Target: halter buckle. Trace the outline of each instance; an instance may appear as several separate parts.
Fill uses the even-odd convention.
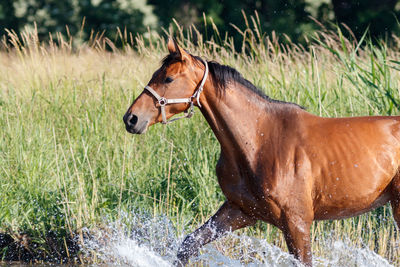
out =
[[[165,106],[167,103],[167,99],[163,97],[161,97],[158,101],[159,105],[161,106]]]
[[[194,106],[193,102],[194,101],[190,102],[190,106],[187,110],[186,109],[184,113],[186,118],[191,118],[194,114]]]

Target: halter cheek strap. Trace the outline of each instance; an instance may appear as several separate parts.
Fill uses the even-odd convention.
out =
[[[199,99],[200,95],[203,90],[204,85],[208,75],[209,70],[207,62],[202,59],[201,60],[205,66],[205,71],[202,80],[199,85],[197,89],[190,98],[184,98],[168,99],[161,96],[152,88],[150,86],[146,86],[144,89],[151,93],[157,100],[161,110],[162,120],[162,124],[168,124],[174,121],[184,118],[191,118],[194,113],[194,104],[193,100],[196,99],[199,107],[202,108]],[[184,111],[185,115],[180,117],[169,120],[168,121],[166,117],[165,106],[169,104],[177,104],[180,103],[189,103],[190,107]]]

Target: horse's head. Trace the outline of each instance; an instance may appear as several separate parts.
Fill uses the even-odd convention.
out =
[[[201,92],[208,73],[207,63],[203,60],[203,65],[199,59],[192,56],[182,49],[177,44],[173,39],[169,39],[168,44],[169,55],[164,60],[162,65],[153,75],[150,81],[143,91],[134,101],[126,113],[123,118],[127,131],[131,133],[140,134],[145,132],[149,126],[159,122],[166,124],[168,119],[176,114],[186,111],[186,117],[190,117],[193,112],[193,104],[199,105],[199,96]]]

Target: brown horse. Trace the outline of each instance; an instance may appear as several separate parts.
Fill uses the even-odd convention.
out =
[[[378,117],[324,118],[308,113],[298,105],[270,99],[232,68],[213,62],[207,62],[184,51],[172,40],[168,41],[169,54],[163,61],[162,67],[155,72],[147,87],[129,108],[124,117],[127,132],[139,134],[144,133],[150,125],[160,122],[167,123],[167,119],[178,113],[189,110],[195,105],[199,107],[221,145],[221,154],[216,169],[219,184],[227,200],[216,213],[201,227],[186,237],[178,252],[178,264],[186,264],[190,256],[198,252],[199,248],[227,232],[249,226],[260,220],[273,224],[283,231],[289,251],[304,264],[309,266],[313,263],[310,245],[310,227],[313,220],[341,219],[365,213],[390,201],[396,222],[400,227],[400,180],[399,176],[400,150],[400,117]]]

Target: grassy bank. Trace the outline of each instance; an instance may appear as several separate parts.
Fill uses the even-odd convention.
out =
[[[69,241],[83,242],[82,228],[96,229],[104,226],[104,218],[118,219],[137,210],[144,210],[154,215],[161,214],[167,215],[179,231],[192,230],[215,212],[224,199],[217,183],[214,170],[220,147],[199,111],[191,120],[183,120],[168,126],[155,125],[144,135],[134,136],[125,132],[122,117],[131,102],[141,91],[166,54],[165,40],[157,35],[150,35],[151,45],[142,35],[136,38],[122,37],[126,42],[124,49],[116,49],[111,42],[99,39],[77,45],[72,41],[59,39],[49,43],[39,43],[35,32],[9,36],[10,41],[0,53],[0,125],[2,131],[0,142],[0,232],[9,234],[17,244],[26,245],[33,255],[41,255],[56,259],[67,258],[78,261],[83,258],[73,252],[75,246]],[[263,36],[253,25],[243,32],[243,49],[235,52],[229,39],[223,41],[215,31],[213,40],[206,42],[200,35],[195,46],[190,34],[185,35],[178,30],[177,36],[182,45],[194,54],[232,66],[272,98],[295,102],[306,107],[310,112],[323,116],[387,115],[398,114],[400,105],[399,82],[399,45],[397,37],[393,37],[389,48],[384,42],[374,46],[369,42],[360,43],[343,38],[339,32],[322,32],[311,38],[307,49],[290,43],[283,45],[273,37]],[[389,206],[385,206],[372,213],[348,220],[317,223],[313,225],[313,253],[324,256],[324,240],[331,238],[347,238],[356,246],[367,246],[393,263],[400,264],[399,236],[396,232]],[[272,226],[261,223],[245,231],[286,249],[282,235]],[[3,241],[0,258],[9,259],[13,250]],[[55,250],[62,251],[62,257],[54,256]],[[50,243],[49,234],[57,237]]]

